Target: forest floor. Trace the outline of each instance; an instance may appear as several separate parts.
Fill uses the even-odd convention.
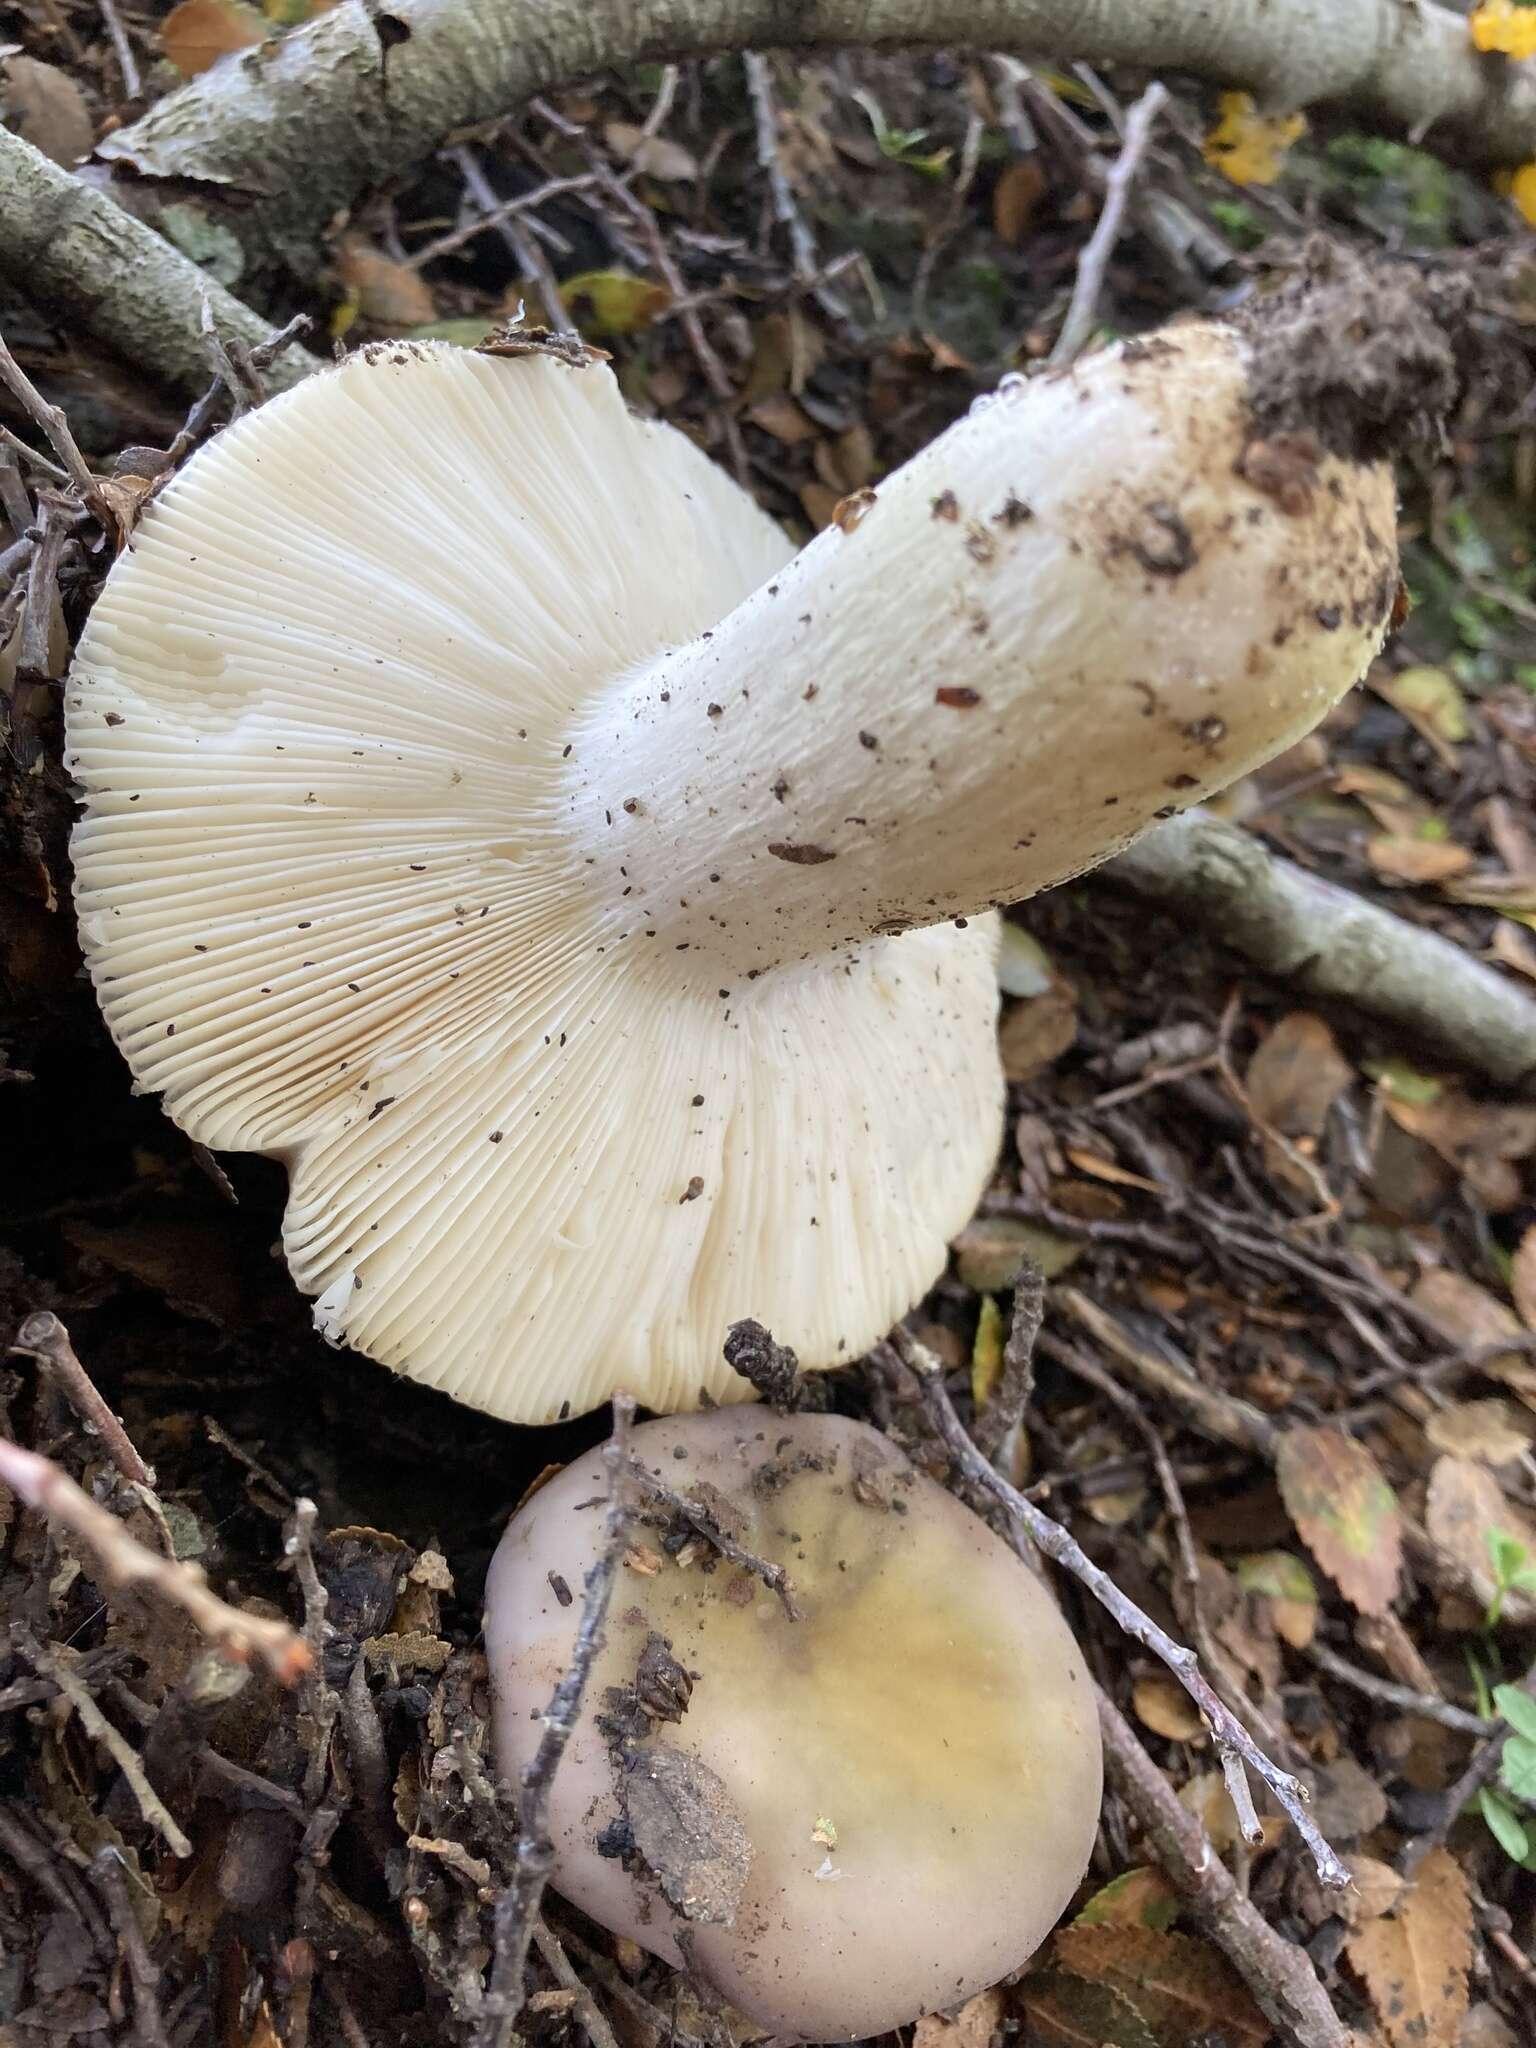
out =
[[[1536,1115],[1354,1013],[1300,1002],[1204,935],[1089,880],[1018,909],[1003,1030],[1011,1113],[998,1176],[913,1327],[949,1368],[964,1413],[992,1396],[1023,1262],[1044,1269],[1046,1318],[1012,1475],[1169,1632],[1198,1646],[1211,1681],[1271,1757],[1312,1786],[1314,1818],[1356,1880],[1329,1894],[1282,1818],[1239,1841],[1208,1731],[1183,1691],[1070,1581],[1059,1589],[1097,1678],[1268,1924],[1305,1950],[1347,2027],[1389,2048],[1514,2048],[1536,2029]],[[100,1591],[87,1557],[0,1491],[0,2041],[239,2047],[478,2040],[495,1896],[509,1874],[510,1807],[484,1795],[479,1595],[491,1546],[528,1483],[606,1433],[601,1415],[535,1433],[491,1422],[320,1342],[275,1250],[285,1177],[270,1163],[201,1155],[130,1084],[83,979],[71,924],[57,691],[14,680],[15,643],[0,658],[8,731],[0,883],[0,1334],[50,1310],[152,1469],[157,1509],[124,1486],[34,1358],[13,1354],[0,1373],[0,1427],[59,1462],[151,1543],[168,1535],[226,1597],[300,1619],[309,1559],[330,1597],[320,1672],[291,1690],[257,1669],[237,1691],[164,1613]],[[610,351],[630,403],[683,425],[801,537],[1054,341],[1137,80],[1035,73],[960,54],[710,64],[592,80],[470,136],[336,227],[322,271],[234,280],[274,320],[307,314],[314,348],[416,332],[472,341],[523,303]],[[1440,456],[1404,482],[1404,569],[1414,609],[1363,690],[1220,808],[1288,856],[1536,983],[1536,383],[1476,394]],[[1436,264],[1492,251],[1511,333],[1536,317],[1511,203],[1423,151],[1335,127],[1281,146],[1275,183],[1236,182],[1208,159],[1215,95],[1174,92],[1142,170],[1143,204],[1107,266],[1093,322],[1107,336],[1237,302],[1279,250],[1315,229]],[[1042,2044],[1268,2040],[1237,1959],[1182,1900],[1114,1787],[1075,1916],[1104,1936],[1048,1948],[1024,1978],[918,2030],[922,2048],[982,2048],[999,2031]],[[548,1901],[573,1979],[538,1961],[526,2038],[734,2044],[744,2032],[669,1972]],[[124,71],[93,0],[28,0],[0,11],[0,106],[44,149],[76,154],[123,116]],[[0,290],[0,332],[101,471],[126,447],[168,446],[186,407]],[[149,1],[120,11],[142,98],[173,84],[190,36]],[[105,562],[85,548],[61,572],[62,628],[77,634]],[[859,1364],[828,1378],[836,1409],[886,1413]],[[917,1411],[898,1412],[925,1463],[947,1470]],[[319,1516],[296,1561],[287,1534],[302,1498]],[[487,228],[484,197],[534,201]],[[36,426],[0,400],[0,419],[37,447]],[[208,2],[204,38],[240,13]]]

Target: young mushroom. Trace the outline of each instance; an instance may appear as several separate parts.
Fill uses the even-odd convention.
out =
[[[757,1315],[814,1368],[852,1360],[921,1297],[986,1181],[1002,1129],[993,908],[1073,875],[1296,739],[1358,678],[1380,642],[1396,586],[1391,467],[1332,454],[1302,434],[1254,439],[1250,344],[1230,326],[1188,323],[1029,382],[1013,378],[795,555],[774,524],[679,433],[632,418],[606,365],[572,343],[509,339],[478,353],[427,342],[373,347],[279,397],[216,437],[148,507],[84,634],[68,691],[68,759],[86,795],[74,845],[80,932],[103,1011],[139,1083],[203,1144],[276,1156],[291,1175],[283,1247],[324,1333],[494,1414],[535,1422],[591,1407],[621,1384],[658,1409],[746,1393],[719,1356],[728,1323]]]
[[[1102,1761],[1092,1689],[1080,1652],[1042,1585],[1002,1541],[875,1430],[842,1418],[737,1408],[650,1423],[634,1431],[625,1557],[611,1594],[605,1637],[546,1807],[557,1890],[601,1924],[691,1972],[768,2032],[817,2042],[876,2035],[964,1998],[1021,1965],[1044,1939],[1083,1878],[1098,1824]],[[485,1613],[498,1765],[512,1783],[538,1747],[543,1709],[571,1659],[585,1577],[604,1550],[604,1459],[597,1451],[540,1488],[515,1515],[492,1562]],[[710,1541],[709,1531],[793,1583],[780,1594]]]

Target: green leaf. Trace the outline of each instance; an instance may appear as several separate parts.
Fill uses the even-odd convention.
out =
[[[1521,1735],[1513,1735],[1505,1741],[1500,1768],[1501,1781],[1513,1796],[1527,1803],[1536,1804],[1536,1743]]]
[[[1494,1527],[1485,1532],[1485,1542],[1497,1581],[1503,1588],[1511,1584],[1514,1574],[1527,1564],[1528,1554],[1525,1545],[1502,1528]]]
[[[1493,1690],[1492,1701],[1494,1708],[1517,1733],[1529,1740],[1536,1741],[1536,1698],[1519,1687],[1502,1683]]]
[[[1489,1829],[1511,1860],[1521,1864],[1531,1852],[1531,1843],[1525,1826],[1509,1807],[1486,1787],[1479,1791],[1480,1810]]]

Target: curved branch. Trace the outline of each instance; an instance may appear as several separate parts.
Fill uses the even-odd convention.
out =
[[[181,391],[199,392],[209,384],[213,369],[202,337],[202,309],[206,300],[219,335],[255,348],[271,339],[273,327],[125,209],[0,126],[0,272],[38,309],[84,329],[130,362]],[[264,372],[270,389],[287,388],[319,365],[316,358],[292,344]]]
[[[1475,53],[1464,16],[1421,0],[1155,0],[607,0],[343,0],[284,39],[228,57],[101,142],[98,154],[152,179],[191,180],[241,195],[241,239],[294,254],[364,190],[400,174],[429,153],[451,129],[506,114],[536,93],[579,76],[654,59],[790,46],[944,44],[1034,52],[1179,72],[1252,90],[1268,104],[1345,106],[1391,131],[1434,134],[1435,146],[1486,163],[1516,163],[1536,156],[1536,87],[1521,67]]]
[[[1185,915],[1293,988],[1355,1006],[1454,1062],[1521,1093],[1536,1093],[1536,999],[1463,948],[1273,854],[1250,834],[1197,808],[1165,823],[1099,869],[1096,876]]]

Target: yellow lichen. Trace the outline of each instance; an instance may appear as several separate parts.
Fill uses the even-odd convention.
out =
[[[1258,113],[1250,94],[1240,91],[1227,91],[1220,96],[1220,119],[1207,135],[1203,145],[1204,159],[1239,185],[1271,185],[1278,178],[1286,152],[1306,130],[1307,122],[1301,113],[1272,116]]]

